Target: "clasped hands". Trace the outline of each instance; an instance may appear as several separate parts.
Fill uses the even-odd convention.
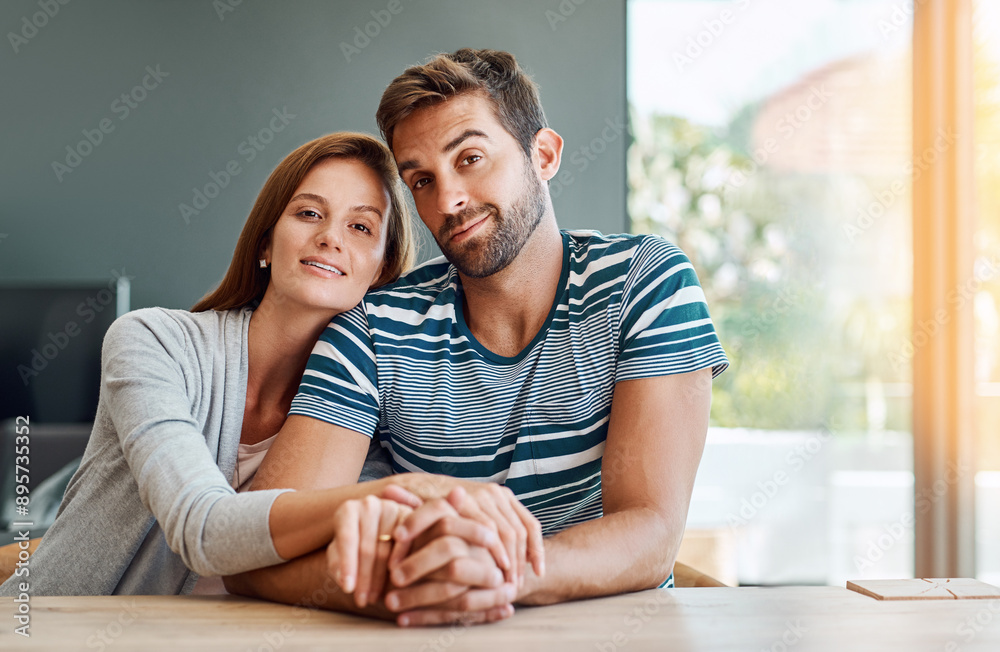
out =
[[[499,621],[514,614],[513,604],[524,585],[528,563],[539,577],[544,574],[544,549],[539,522],[508,490],[494,483],[473,483],[416,474],[395,477],[381,494],[344,502],[334,514],[335,535],[327,550],[328,571],[343,592],[352,595],[358,608],[375,605],[395,614],[400,626],[434,625],[458,622],[469,624]]]

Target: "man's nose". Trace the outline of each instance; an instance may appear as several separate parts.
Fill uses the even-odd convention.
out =
[[[448,175],[437,179],[437,192],[436,199],[438,212],[443,215],[456,214],[460,212],[468,206],[469,202],[468,194],[466,191],[464,182],[456,175]]]

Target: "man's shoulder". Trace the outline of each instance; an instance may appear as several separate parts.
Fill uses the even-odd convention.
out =
[[[365,303],[370,306],[395,305],[415,300],[421,302],[434,299],[443,292],[453,287],[454,281],[454,269],[442,255],[420,264],[406,273],[394,282],[371,291],[365,297]]]
[[[458,284],[456,271],[442,256],[421,264],[392,283],[368,292],[359,306],[335,318],[335,322],[347,328],[366,330],[372,333],[391,333],[394,338],[423,331],[429,322],[438,321],[449,323],[454,320],[454,304]]]
[[[589,266],[594,265],[604,269],[616,263],[620,264],[619,270],[623,275],[630,269],[656,262],[674,259],[679,263],[687,263],[688,259],[679,247],[659,235],[651,234],[604,234],[597,231],[583,230],[565,231],[570,239],[571,254],[576,262]]]
[[[433,332],[448,331],[455,324],[456,271],[442,256],[422,263],[402,276],[396,281],[368,292],[357,307],[335,316],[320,338],[327,341],[336,341],[336,348],[348,351],[366,341],[382,352],[382,345],[394,347],[415,338],[420,339]]]

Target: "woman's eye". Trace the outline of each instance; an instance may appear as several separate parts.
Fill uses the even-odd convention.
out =
[[[371,230],[366,225],[362,224],[356,224],[352,225],[352,228],[367,233],[371,233]]]
[[[312,210],[306,209],[307,210],[299,211],[298,215],[311,218],[315,217],[319,217],[319,214]]]

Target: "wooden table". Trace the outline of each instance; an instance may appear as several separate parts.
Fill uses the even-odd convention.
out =
[[[794,651],[820,650],[855,652],[860,650],[939,651],[1000,650],[1000,600],[950,600],[883,602],[838,587],[785,587],[777,588],[695,588],[645,592],[538,608],[520,608],[510,620],[486,626],[401,629],[392,624],[341,614],[309,610],[231,596],[139,597],[32,597],[30,640],[14,634],[12,598],[0,599],[0,650],[108,650],[226,650],[253,651],[332,650],[436,652],[466,650],[515,652],[581,650],[610,652],[644,650]]]

